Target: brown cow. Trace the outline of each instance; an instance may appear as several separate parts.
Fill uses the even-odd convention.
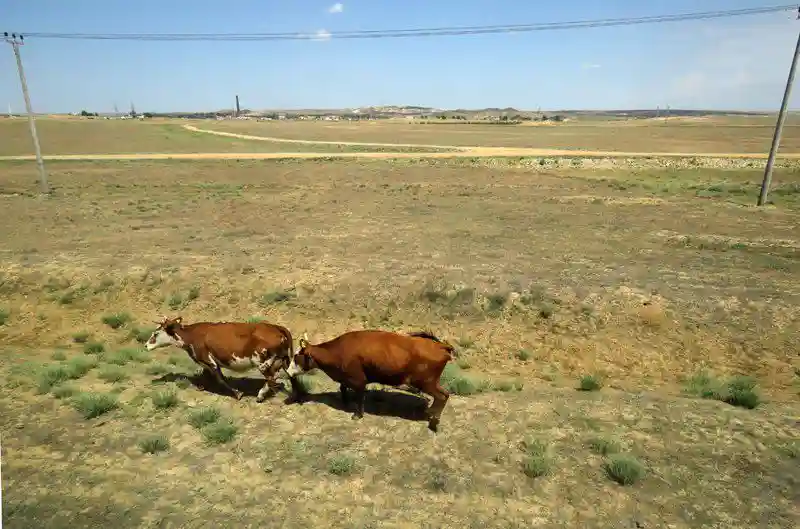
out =
[[[147,351],[162,347],[173,346],[184,349],[195,362],[204,368],[204,375],[211,375],[222,385],[232,392],[237,400],[241,399],[243,393],[230,385],[222,373],[221,367],[241,373],[256,367],[267,380],[257,396],[257,402],[263,402],[270,391],[274,392],[280,386],[276,380],[276,376],[279,370],[288,366],[292,355],[292,336],[289,330],[281,326],[263,322],[255,323],[227,322],[200,322],[186,325],[182,324],[182,317],[171,319],[164,317],[146,343]]]
[[[334,339],[317,345],[311,345],[305,337],[300,339],[300,349],[293,357],[287,371],[294,390],[294,398],[302,400],[303,394],[294,378],[303,372],[318,368],[340,384],[340,390],[344,406],[348,404],[347,387],[356,392],[356,410],[353,415],[353,419],[363,418],[366,385],[370,383],[379,383],[396,387],[406,385],[414,387],[434,398],[433,402],[426,412],[430,429],[436,433],[443,409],[450,395],[438,382],[447,363],[451,360],[454,348],[431,334],[423,332],[411,333],[407,335],[379,330],[360,330],[345,333]]]

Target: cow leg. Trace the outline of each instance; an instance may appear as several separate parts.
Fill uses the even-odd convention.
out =
[[[273,370],[273,363],[277,362],[276,358],[271,358],[264,361],[259,364],[258,368],[265,379],[264,385],[259,392],[256,401],[260,403],[266,400],[267,396],[273,396],[277,391],[279,385],[275,379],[276,374]]]
[[[428,419],[428,426],[431,431],[437,432],[442,412],[449,397],[449,393],[439,385],[438,380],[433,380],[430,382],[419,386],[419,389],[433,398],[433,402],[430,407],[426,409],[426,415]]]
[[[347,387],[343,384],[340,384],[340,390],[342,402],[345,409],[345,411],[348,407],[349,401],[349,396],[347,391]]]
[[[356,409],[352,417],[353,420],[355,420],[363,418],[364,412],[366,389],[365,385],[361,387],[354,388],[355,395]]]
[[[220,366],[215,362],[213,365],[213,370],[212,372],[216,379],[219,383],[230,391],[237,400],[241,400],[242,392],[232,387],[228,382],[226,378],[222,372]]]

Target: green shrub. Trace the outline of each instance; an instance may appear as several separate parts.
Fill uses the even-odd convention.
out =
[[[77,393],[77,391],[74,387],[67,385],[59,385],[52,389],[52,395],[57,399],[67,399],[71,397]]]
[[[147,352],[140,349],[132,348],[126,348],[117,351],[107,358],[108,363],[120,366],[124,366],[130,362],[139,363],[144,363],[148,362],[150,358]]]
[[[91,419],[102,415],[117,408],[118,404],[117,396],[113,394],[91,393],[83,393],[76,396],[72,402],[75,409],[86,419]]]
[[[37,389],[40,394],[47,393],[54,387],[70,379],[69,374],[66,366],[61,364],[45,366],[37,375]]]
[[[68,377],[73,380],[79,379],[86,375],[89,371],[97,366],[97,362],[93,358],[77,356],[70,359],[65,366],[67,370]]]
[[[622,485],[629,485],[633,484],[642,478],[645,472],[644,466],[638,460],[631,456],[630,455],[613,455],[608,459],[604,465],[604,469],[607,475],[613,480]]]
[[[354,469],[356,461],[353,457],[347,454],[334,454],[328,461],[328,471],[332,474],[339,476],[350,475]]]
[[[594,375],[585,375],[581,377],[580,382],[579,389],[582,391],[594,391],[598,390],[602,387],[602,383],[598,377]]]
[[[105,347],[103,343],[94,341],[90,341],[85,343],[83,349],[85,354],[100,354],[105,351]]]
[[[180,402],[175,392],[170,390],[169,390],[155,392],[152,396],[152,401],[155,408],[161,410],[169,409],[175,407]]]
[[[1,326],[5,325],[10,317],[10,311],[6,309],[0,309],[0,326]]]
[[[77,332],[72,335],[73,342],[81,344],[83,344],[87,342],[90,336],[90,333],[86,331],[80,331],[82,332]]]
[[[133,320],[129,313],[122,312],[118,313],[105,315],[101,318],[102,323],[106,324],[113,329],[117,329],[122,327]]]
[[[154,454],[166,451],[171,447],[168,438],[163,435],[154,435],[140,440],[138,446],[143,453]]]
[[[129,376],[126,371],[117,366],[112,365],[108,366],[104,366],[97,375],[102,380],[109,383],[115,383],[127,380]]]
[[[530,439],[523,442],[523,450],[525,454],[522,461],[522,470],[525,475],[531,478],[535,478],[550,475],[553,470],[553,463],[552,458],[548,455],[549,449],[547,443],[536,439]]]
[[[188,419],[189,424],[195,428],[200,429],[206,426],[214,423],[220,419],[221,413],[216,407],[207,407],[195,410],[190,413]]]
[[[227,443],[234,439],[239,429],[229,420],[222,420],[207,425],[201,428],[200,432],[205,441],[209,445],[217,445]]]

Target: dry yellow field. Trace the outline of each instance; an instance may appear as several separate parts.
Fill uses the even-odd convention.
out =
[[[0,415],[2,419],[3,527],[328,527],[361,528],[663,527],[794,528],[800,518],[800,361],[800,169],[795,162],[779,162],[770,207],[754,208],[763,160],[560,160],[539,157],[517,159],[317,160],[48,162],[53,196],[37,196],[33,163],[0,161],[0,199],[7,218],[0,246]],[[253,398],[262,381],[256,372],[233,379],[248,395],[241,401],[195,387],[197,368],[179,349],[144,353],[141,343],[160,314],[182,315],[185,321],[267,319],[319,342],[351,329],[429,330],[457,345],[458,355],[444,381],[452,393],[437,435],[427,430],[416,394],[376,387],[368,396],[365,419],[355,422],[341,406],[336,386],[321,373],[307,378],[315,399],[303,405],[286,405],[280,395],[260,405]],[[53,152],[128,152],[122,131],[118,141],[85,125],[96,146],[62,138]],[[224,150],[225,137],[184,138],[162,148]],[[155,151],[161,140],[140,135],[131,151]],[[150,132],[163,124],[125,123]],[[736,151],[735,145],[718,145],[713,150]],[[235,147],[257,151],[256,141]],[[433,135],[432,144],[453,142]]]

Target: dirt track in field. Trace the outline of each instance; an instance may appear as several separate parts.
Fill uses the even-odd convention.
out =
[[[426,158],[514,157],[588,157],[611,158],[644,158],[653,157],[686,158],[759,159],[766,159],[767,155],[763,153],[717,153],[596,151],[555,149],[436,145],[424,144],[405,144],[304,140],[259,136],[201,129],[188,124],[182,126],[189,131],[247,140],[305,144],[327,144],[357,146],[452,149],[452,152],[319,152],[239,153],[152,153],[44,155],[45,160],[148,160],[181,159],[185,160],[268,159],[369,158],[375,159]],[[0,161],[23,161],[36,160],[34,155],[22,155],[18,156],[0,156]],[[800,153],[778,154],[778,158],[791,159],[800,159]]]

